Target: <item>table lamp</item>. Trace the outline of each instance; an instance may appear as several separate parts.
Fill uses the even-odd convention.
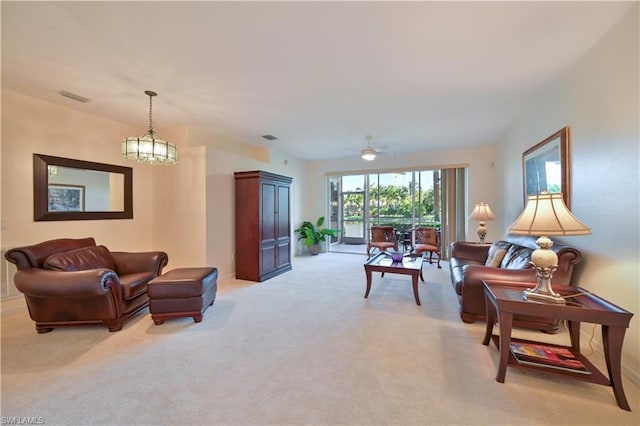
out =
[[[535,268],[538,281],[536,287],[523,291],[523,298],[527,300],[564,304],[565,300],[562,296],[554,292],[551,285],[551,278],[558,266],[558,256],[551,248],[553,243],[547,236],[567,236],[591,234],[591,229],[582,224],[569,210],[565,204],[561,193],[550,194],[544,193],[529,196],[524,210],[514,223],[509,227],[509,233],[516,235],[540,235],[536,242],[540,248],[532,252],[530,264]]]
[[[479,202],[475,207],[468,219],[480,221],[479,225],[477,229],[477,234],[481,243],[484,243],[487,230],[485,225],[485,221],[495,220],[495,216],[492,212],[488,204],[483,202]]]

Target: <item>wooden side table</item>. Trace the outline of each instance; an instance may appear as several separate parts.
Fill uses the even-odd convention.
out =
[[[495,282],[483,280],[487,311],[487,325],[483,342],[486,346],[492,340],[499,349],[500,358],[496,381],[504,383],[507,366],[532,369],[549,373],[562,375],[589,382],[612,387],[618,406],[624,410],[631,411],[630,407],[624,393],[621,375],[621,359],[624,336],[633,314],[582,288],[565,287],[557,290],[567,301],[566,305],[539,303],[522,299],[522,287],[509,286],[509,282]],[[520,363],[509,350],[511,341],[533,344],[537,342],[511,338],[513,318],[514,314],[520,314],[563,319],[568,321],[571,346],[547,345],[567,349],[584,364],[588,374],[571,371],[554,369],[542,364]],[[604,351],[609,378],[603,374],[585,357],[580,352],[580,322],[587,322],[601,325]],[[499,336],[492,335],[494,323],[499,322]]]

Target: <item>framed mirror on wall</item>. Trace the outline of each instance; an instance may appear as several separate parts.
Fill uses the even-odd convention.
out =
[[[127,167],[38,154],[33,154],[34,189],[34,221],[92,220],[111,219],[133,219],[132,180],[133,168]]]

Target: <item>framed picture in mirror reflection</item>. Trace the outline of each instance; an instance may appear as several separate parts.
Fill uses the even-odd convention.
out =
[[[56,184],[48,184],[48,211],[53,212],[62,212],[73,211],[78,212],[85,211],[85,186],[78,185]]]

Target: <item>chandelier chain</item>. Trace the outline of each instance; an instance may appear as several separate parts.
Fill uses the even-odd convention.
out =
[[[149,95],[149,100],[150,104],[149,111],[149,134],[153,135],[154,133],[153,129],[152,110],[152,103],[153,95]]]

